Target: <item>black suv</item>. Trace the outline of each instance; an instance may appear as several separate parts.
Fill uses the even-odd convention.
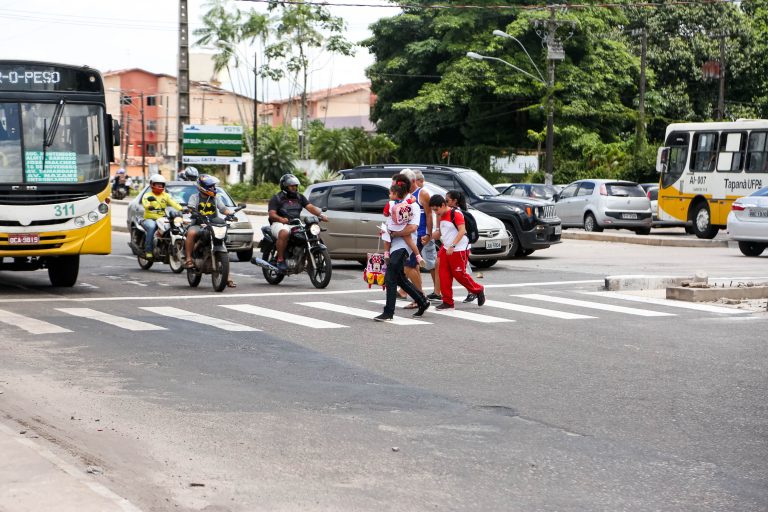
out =
[[[459,190],[464,192],[468,203],[482,212],[497,218],[505,224],[510,235],[511,248],[509,256],[528,256],[536,250],[544,249],[561,241],[561,222],[555,213],[553,203],[534,199],[503,196],[484,178],[474,170],[464,167],[415,164],[382,164],[380,165],[366,165],[340,171],[343,179],[382,177],[391,177],[403,169],[408,168],[421,171],[426,181],[440,186],[448,190]]]

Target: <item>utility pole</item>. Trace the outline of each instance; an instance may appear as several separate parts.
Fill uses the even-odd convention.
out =
[[[258,54],[255,50],[254,55],[254,85],[253,130],[251,153],[252,169],[252,183],[256,184],[255,165],[256,152],[258,141],[258,76],[257,60]],[[244,180],[244,170],[241,166],[240,180],[241,184]]]
[[[164,154],[167,158],[168,153],[169,123],[169,101],[168,96],[165,96],[165,107],[166,111],[165,120],[164,148]],[[164,161],[168,162],[167,161],[164,157]]]
[[[145,159],[146,155],[145,128],[144,105],[144,95],[143,90],[140,94],[141,108],[140,107],[141,123],[141,143],[142,147],[141,151],[142,161],[142,175],[146,184],[147,180],[146,165]]]
[[[634,152],[635,167],[636,171],[638,166],[637,162],[642,147],[645,143],[645,109],[644,104],[646,80],[647,42],[647,32],[645,28],[640,28],[632,30],[632,36],[640,36],[641,40],[640,82],[639,87],[638,115],[638,119],[636,127],[636,136]]]
[[[725,58],[725,41],[726,35],[722,33],[719,37],[720,41],[720,68],[718,105],[717,116],[717,120],[721,121],[724,117],[725,78],[726,67]]]
[[[120,92],[120,126],[123,127],[125,126],[125,121],[124,96],[122,92]],[[126,165],[125,161],[125,157],[122,157],[122,153],[126,150],[125,147],[121,147],[121,159],[120,166],[122,167]]]
[[[562,40],[557,37],[556,32],[562,26],[570,26],[571,31],[566,40],[572,36],[575,29],[575,21],[557,20],[556,15],[556,9],[563,7],[556,5],[548,5],[549,18],[544,20],[534,20],[534,25],[536,32],[542,40],[542,44],[547,47],[547,119],[545,149],[546,154],[545,173],[545,184],[553,185],[554,131],[554,101],[555,61],[564,59],[565,57]]]
[[[178,59],[178,78],[177,82],[178,96],[178,117],[177,140],[177,171],[182,168],[183,128],[183,124],[189,124],[189,53],[188,26],[188,0],[179,0],[179,36]]]

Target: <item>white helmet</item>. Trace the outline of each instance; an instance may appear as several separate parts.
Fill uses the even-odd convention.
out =
[[[159,183],[166,184],[166,179],[160,174],[155,174],[150,177],[150,185],[154,183]]]
[[[196,181],[199,177],[199,172],[196,167],[191,166],[189,166],[184,169],[184,178],[188,181]]]

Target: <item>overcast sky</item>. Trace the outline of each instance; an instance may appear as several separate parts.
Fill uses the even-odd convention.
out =
[[[103,72],[113,70],[138,67],[157,73],[177,74],[178,14],[178,0],[1,0],[0,5],[0,45],[3,49],[0,55],[5,59],[28,59],[91,66]],[[316,70],[312,73],[310,91],[365,80],[364,69],[374,61],[365,49],[359,47],[355,58],[327,57],[317,59]],[[380,18],[397,15],[399,9],[392,7],[331,7],[332,14],[343,17],[347,22],[347,39],[357,42],[370,36],[369,25]],[[190,33],[200,25],[200,20],[205,11],[206,0],[188,0]],[[266,100],[285,97],[295,93],[288,84],[266,84]],[[262,3],[240,1],[235,3],[243,10],[265,10]],[[359,3],[389,5],[383,0],[366,0]],[[354,3],[342,0],[329,0],[338,3]],[[191,52],[204,52],[199,49],[191,48]],[[221,75],[222,80],[227,81],[225,73]]]

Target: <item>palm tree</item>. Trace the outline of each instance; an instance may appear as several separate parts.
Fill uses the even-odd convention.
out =
[[[314,152],[315,159],[326,164],[329,170],[334,171],[353,166],[357,163],[355,146],[346,130],[342,129],[335,129],[321,131],[313,142]]]
[[[298,157],[298,149],[296,139],[296,135],[283,128],[274,128],[268,127],[259,131],[258,145],[257,150],[254,154],[254,181],[264,181],[277,183],[283,174],[295,172],[294,160]]]

